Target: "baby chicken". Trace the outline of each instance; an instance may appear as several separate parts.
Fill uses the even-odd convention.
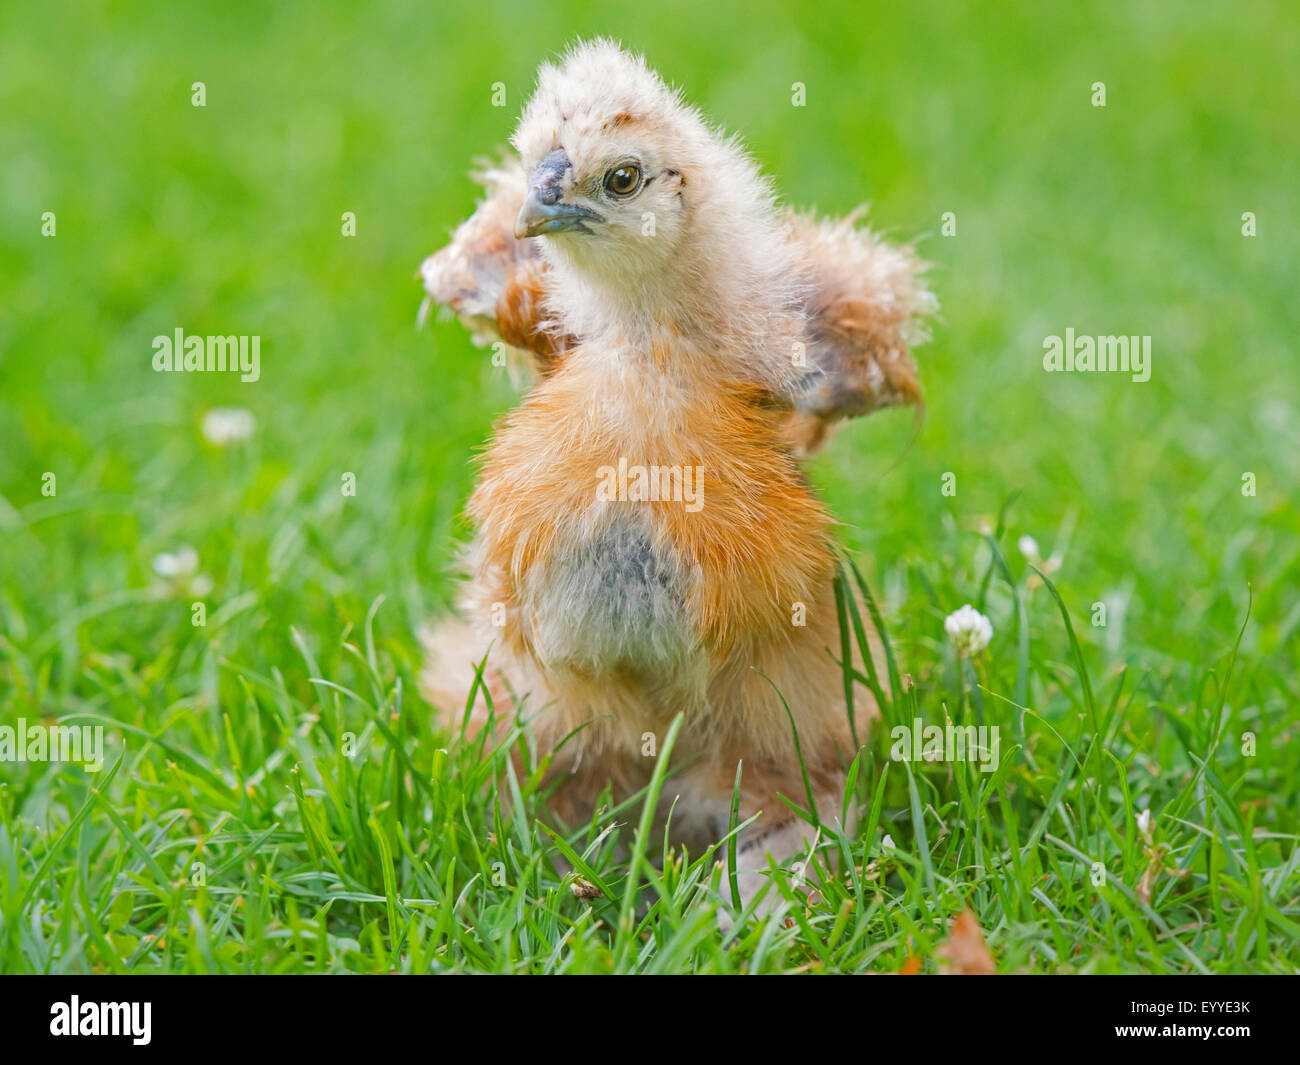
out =
[[[839,646],[830,516],[804,477],[797,458],[821,443],[830,422],[919,398],[909,345],[921,338],[919,319],[935,308],[911,251],[883,244],[846,222],[825,223],[779,210],[770,186],[736,143],[710,126],[638,58],[605,40],[576,45],[559,65],[544,65],[512,139],[519,158],[486,175],[487,201],[422,271],[429,294],[484,332],[531,354],[539,376],[529,394],[498,426],[467,509],[477,531],[466,554],[459,616],[426,629],[425,695],[453,721],[465,710],[478,661],[499,720],[521,700],[536,745],[563,779],[551,812],[570,825],[587,820],[607,783],[622,797],[645,785],[671,719],[684,715],[664,804],[679,797],[671,820],[675,837],[696,852],[725,835],[737,763],[743,761],[741,818],[762,814],[739,841],[741,892],[753,891],[767,852],[782,860],[809,844],[810,827],[777,797],[807,802],[793,727],[822,820],[839,820],[847,762],[854,756],[840,668],[827,649]],[[470,723],[480,729],[488,719],[487,699],[479,692]]]

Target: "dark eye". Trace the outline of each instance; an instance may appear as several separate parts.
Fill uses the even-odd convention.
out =
[[[604,184],[607,191],[616,196],[625,197],[630,195],[638,190],[641,184],[641,169],[633,163],[625,163],[607,172]]]

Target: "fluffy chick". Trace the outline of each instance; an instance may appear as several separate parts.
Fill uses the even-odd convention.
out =
[[[725,833],[737,761],[744,761],[740,816],[762,815],[740,840],[741,891],[751,891],[767,851],[781,860],[805,846],[807,827],[777,796],[805,796],[790,718],[822,819],[839,818],[846,761],[854,754],[839,666],[826,649],[839,644],[830,517],[802,475],[791,439],[791,418],[871,405],[854,379],[882,394],[891,369],[914,385],[904,334],[928,299],[906,252],[890,264],[848,227],[813,222],[779,211],[771,188],[736,142],[713,129],[645,64],[607,41],[577,45],[559,65],[545,65],[512,139],[528,183],[518,191],[513,246],[501,236],[508,168],[427,282],[463,315],[538,355],[540,380],[496,429],[467,509],[477,531],[466,555],[459,615],[426,630],[425,695],[450,716],[464,710],[478,660],[498,718],[526,695],[528,729],[563,781],[551,805],[570,825],[588,818],[607,783],[621,796],[644,786],[654,765],[648,734],[661,741],[675,713],[685,714],[666,803],[678,795],[674,833],[697,852]],[[820,241],[860,269],[877,269],[866,288],[809,256]],[[811,343],[830,354],[812,368],[798,357]],[[471,713],[475,729],[490,719],[481,691]]]

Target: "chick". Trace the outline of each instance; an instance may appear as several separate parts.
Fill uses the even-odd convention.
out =
[[[725,834],[737,763],[743,761],[741,818],[762,814],[739,841],[741,892],[752,892],[769,853],[780,861],[809,845],[809,827],[778,796],[806,803],[799,753],[822,820],[840,819],[846,765],[854,753],[840,667],[826,649],[839,646],[830,515],[804,477],[797,456],[821,443],[827,425],[844,417],[919,398],[909,344],[922,334],[917,320],[934,308],[913,255],[856,231],[852,221],[825,223],[779,210],[771,187],[737,143],[714,129],[638,58],[605,40],[576,45],[558,65],[544,65],[511,141],[519,157],[486,176],[488,198],[445,250],[424,264],[425,287],[477,329],[531,353],[539,376],[526,398],[497,425],[467,510],[476,530],[466,554],[458,617],[427,628],[423,692],[454,721],[464,712],[478,661],[499,720],[522,699],[533,740],[562,780],[551,811],[568,825],[586,821],[607,783],[622,797],[647,783],[657,747],[676,713],[684,714],[667,795],[675,837],[696,853]],[[478,692],[470,727],[488,722],[487,700]]]

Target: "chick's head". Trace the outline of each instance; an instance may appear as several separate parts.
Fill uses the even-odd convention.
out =
[[[682,194],[689,170],[698,165],[698,145],[705,132],[698,117],[642,61],[609,42],[599,41],[577,46],[559,66],[547,65],[540,70],[537,90],[523,112],[513,140],[530,177],[528,195],[515,225],[518,239],[541,236],[566,255],[600,270],[652,270],[672,257],[684,234],[687,206]]]
[[[529,177],[527,194],[514,227],[518,239],[537,238],[555,277],[551,305],[572,335],[635,334],[667,325],[674,335],[706,338],[718,347],[730,335],[740,345],[771,350],[790,350],[785,335],[796,306],[801,274],[779,225],[772,188],[736,141],[710,125],[643,61],[612,42],[601,40],[576,44],[559,63],[544,65],[512,139]]]

